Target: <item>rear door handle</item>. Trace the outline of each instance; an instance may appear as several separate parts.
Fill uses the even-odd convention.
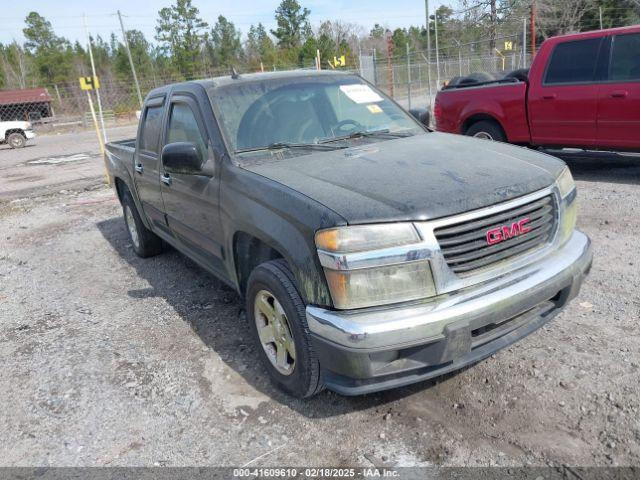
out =
[[[161,177],[160,177],[162,182],[167,185],[170,186],[172,182],[171,176],[165,173],[166,174],[161,175]]]
[[[618,90],[620,91],[613,91],[610,96],[613,98],[625,98],[628,96],[628,92],[626,91]]]
[[[544,96],[542,98],[546,100],[551,100],[556,99],[556,94],[550,94],[546,95],[542,95]]]
[[[144,170],[143,165],[141,164],[136,164],[134,168],[137,173],[142,174]]]

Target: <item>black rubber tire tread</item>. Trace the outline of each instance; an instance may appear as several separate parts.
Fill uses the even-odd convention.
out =
[[[130,239],[134,250],[137,255],[142,258],[148,258],[162,253],[163,249],[163,242],[158,236],[146,228],[140,217],[134,201],[129,191],[125,189],[122,196],[122,203],[124,220],[126,225],[126,216],[125,209],[127,206],[131,209],[139,236],[139,246],[135,245],[131,238]],[[127,227],[127,234],[130,235]]]
[[[247,286],[246,304],[247,320],[260,356],[274,383],[289,394],[298,398],[308,398],[321,392],[324,388],[322,380],[320,365],[311,343],[311,337],[306,318],[306,306],[297,289],[293,273],[284,259],[276,259],[259,265],[254,269],[249,278]],[[292,331],[296,348],[296,368],[290,376],[285,376],[279,373],[271,364],[267,357],[259,340],[254,317],[253,304],[255,295],[261,290],[260,286],[265,286],[274,294],[286,312]],[[303,364],[298,363],[304,357]]]
[[[22,134],[18,132],[14,132],[14,133],[9,134],[6,139],[6,143],[13,149],[18,148],[23,148],[26,144],[26,137]],[[12,138],[18,138],[20,139],[22,143],[18,146],[14,146],[12,142]]]
[[[469,136],[473,136],[480,132],[486,132],[491,136],[494,141],[506,142],[506,136],[500,125],[493,121],[487,120],[483,120],[472,124],[466,131],[465,134]]]
[[[521,69],[517,69],[507,73],[504,77],[505,78],[514,78],[520,81],[524,82],[528,82],[529,69],[525,68]]]

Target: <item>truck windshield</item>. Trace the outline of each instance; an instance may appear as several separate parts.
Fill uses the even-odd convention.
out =
[[[426,132],[417,121],[382,94],[355,76],[331,75],[315,76],[311,75],[307,77],[269,79],[254,81],[244,81],[240,79],[234,84],[216,88],[211,91],[212,100],[218,109],[222,127],[232,150],[237,153],[274,150],[280,147],[295,146],[295,155],[306,150],[319,150],[318,145],[341,147],[353,139],[366,138],[370,141],[378,141]]]

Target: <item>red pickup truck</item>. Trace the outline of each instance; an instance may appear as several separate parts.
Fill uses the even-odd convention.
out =
[[[631,27],[596,31],[551,38],[542,44],[528,73],[518,72],[501,79],[479,82],[477,76],[444,88],[437,94],[434,110],[437,130],[536,147],[598,149],[628,151],[640,151],[640,25]]]

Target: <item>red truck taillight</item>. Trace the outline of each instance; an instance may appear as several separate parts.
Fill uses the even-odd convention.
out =
[[[434,105],[434,111],[433,111],[435,122],[435,126],[438,130],[438,126],[441,122],[442,109],[438,101],[437,96]]]

